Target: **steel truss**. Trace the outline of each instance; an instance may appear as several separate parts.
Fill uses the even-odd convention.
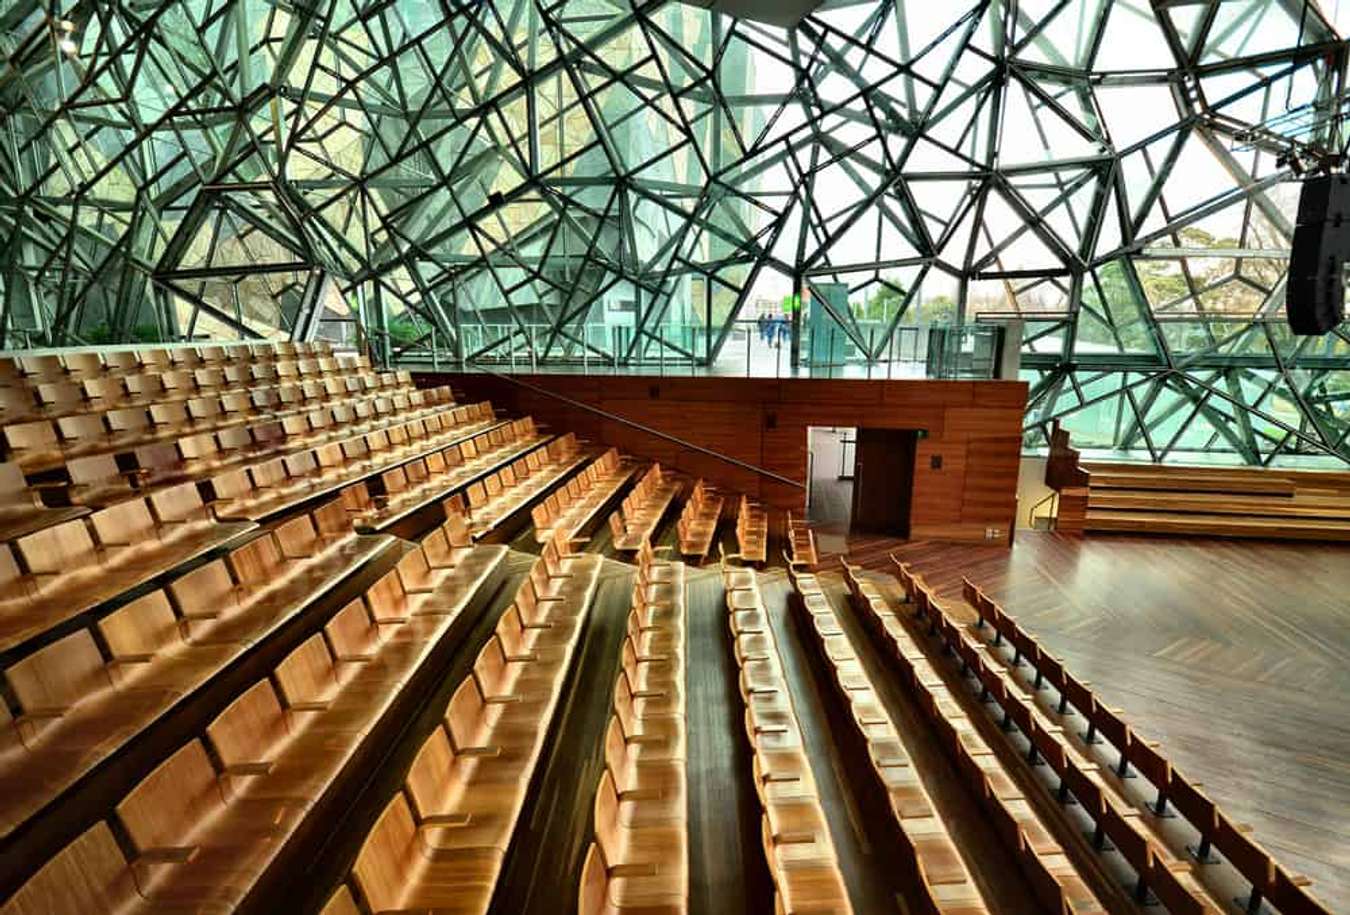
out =
[[[0,342],[9,347],[217,337],[348,337],[356,327],[383,358],[593,360],[629,364],[664,354],[705,364],[715,362],[740,315],[822,283],[847,285],[849,305],[829,304],[827,317],[864,359],[884,358],[899,326],[923,321],[1024,319],[1024,375],[1032,384],[1026,442],[1039,445],[1052,419],[1068,425],[1079,445],[1164,459],[1209,452],[1260,465],[1313,456],[1350,460],[1350,335],[1296,340],[1279,323],[1296,191],[1282,157],[1291,150],[1341,151],[1346,47],[1315,5],[1297,0],[890,0],[828,6],[789,32],[664,0],[387,0],[8,1],[0,5],[0,319]]]

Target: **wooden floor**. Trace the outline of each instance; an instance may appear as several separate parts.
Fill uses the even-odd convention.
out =
[[[1204,780],[1206,790],[1234,819],[1254,825],[1256,837],[1283,863],[1312,877],[1316,894],[1335,910],[1350,910],[1350,602],[1350,547],[1335,545],[1099,536],[1084,538],[1020,531],[1014,549],[946,544],[857,543],[853,554],[882,569],[888,548],[914,564],[953,606],[960,604],[960,576],[963,570],[1080,676],[1090,680],[1103,700],[1124,709],[1133,726],[1146,738],[1160,740],[1176,767]]]

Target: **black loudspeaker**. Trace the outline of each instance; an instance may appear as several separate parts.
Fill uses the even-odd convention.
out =
[[[1328,175],[1307,179],[1302,185],[1291,253],[1286,292],[1286,310],[1288,322],[1294,333],[1301,335],[1321,335],[1335,328],[1344,318],[1343,267],[1350,254],[1350,177],[1343,175]]]

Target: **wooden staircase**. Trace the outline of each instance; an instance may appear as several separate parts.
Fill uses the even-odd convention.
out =
[[[1249,468],[1188,467],[1093,463],[1085,467],[1089,477],[1083,529],[1089,532],[1133,532],[1207,536],[1350,541],[1350,474]]]
[[[1056,529],[1064,533],[1102,532],[1281,539],[1350,541],[1350,472],[1280,470],[1248,467],[1184,466],[1081,461],[1080,453],[1069,445],[1069,433],[1056,423],[1052,426],[1045,481],[1059,495]]]

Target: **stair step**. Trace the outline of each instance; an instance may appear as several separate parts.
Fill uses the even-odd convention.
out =
[[[1254,517],[1213,513],[1188,513],[1089,509],[1084,526],[1086,530],[1101,532],[1162,533],[1279,539],[1298,539],[1350,541],[1350,520],[1341,522],[1326,519]]]
[[[1198,493],[1188,492],[1161,493],[1156,491],[1126,490],[1095,490],[1088,497],[1088,510],[1116,510],[1150,512],[1191,513],[1321,519],[1350,521],[1350,500],[1344,497],[1299,495],[1292,498],[1251,495],[1228,495],[1209,492]]]

